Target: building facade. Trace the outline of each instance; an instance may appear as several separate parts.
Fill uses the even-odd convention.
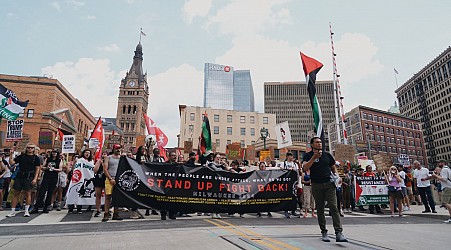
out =
[[[401,114],[420,120],[422,125],[428,160],[430,164],[434,164],[441,159],[451,159],[451,47],[448,48],[395,91],[398,99]]]
[[[264,105],[265,113],[274,114],[276,115],[276,123],[288,121],[293,141],[300,141],[305,142],[309,141],[308,133],[314,129],[313,114],[307,90],[307,86],[305,82],[264,82]],[[327,124],[335,121],[335,109],[333,91],[333,81],[317,81],[316,84],[317,96],[322,112],[325,135],[327,139]]]
[[[255,144],[260,139],[260,129],[267,128],[270,134],[273,133],[276,119],[276,115],[254,112],[246,112],[198,107],[193,106],[179,105],[180,117],[180,124],[179,147],[183,147],[185,142],[192,142],[192,147],[195,151],[197,149],[202,128],[203,116],[206,113],[209,119],[213,147],[214,151],[225,153],[227,145],[239,142],[242,148]]]
[[[370,160],[375,154],[387,154],[393,158],[393,162],[396,163],[399,156],[404,155],[408,156],[412,164],[413,160],[418,160],[421,164],[428,165],[426,155],[425,144],[423,138],[420,121],[406,116],[363,106],[358,106],[345,114],[346,128],[348,135],[348,144],[354,145],[358,152],[366,152]],[[332,153],[334,152],[337,142],[336,126],[334,122],[328,124],[329,130],[329,141]]]
[[[236,111],[254,112],[255,108],[254,101],[254,95],[251,77],[249,70],[237,70],[235,71],[233,67],[209,63],[206,62],[204,70],[204,99],[203,106],[215,109],[235,110]]]
[[[18,151],[23,150],[26,143],[30,142],[34,143],[42,149],[50,149],[54,147],[60,147],[60,141],[54,141],[59,127],[64,130],[72,134],[76,135],[76,146],[79,151],[83,144],[83,140],[89,136],[89,130],[93,129],[96,123],[96,120],[80,101],[71,95],[70,93],[58,80],[45,77],[32,77],[0,74],[0,83],[15,92],[19,99],[23,101],[29,100],[28,105],[22,114],[20,114],[18,119],[24,119],[23,136],[23,140],[15,142],[5,142],[6,125],[7,123],[4,119],[0,126],[2,147],[14,148]]]
[[[148,106],[149,90],[147,82],[147,73],[143,72],[142,64],[143,58],[142,45],[139,43],[136,47],[135,54],[133,58],[133,62],[130,69],[120,83],[117,109],[116,120],[116,126],[122,130],[123,134],[124,149],[127,150],[136,146],[136,138],[141,135],[145,135],[145,130],[146,128],[143,114],[147,112]]]

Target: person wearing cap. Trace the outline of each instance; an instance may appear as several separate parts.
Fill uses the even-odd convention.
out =
[[[104,173],[106,177],[105,184],[105,196],[106,194],[104,207],[105,208],[104,217],[101,221],[105,222],[109,220],[109,208],[110,208],[113,191],[113,188],[116,183],[115,179],[119,163],[121,152],[121,145],[115,144],[113,147],[113,153],[110,155],[104,158],[104,164],[103,162],[104,169]],[[118,207],[114,207],[113,213],[112,220],[122,220],[118,213]]]
[[[319,226],[321,230],[321,239],[325,242],[330,242],[327,232],[325,213],[325,202],[327,201],[332,218],[337,242],[346,242],[348,241],[342,233],[343,229],[341,224],[339,211],[337,206],[336,193],[336,188],[334,180],[331,176],[333,172],[336,172],[335,167],[335,160],[331,154],[323,151],[321,138],[317,137],[314,137],[309,141],[312,146],[312,151],[305,154],[303,158],[304,166],[304,171],[310,171],[311,175],[311,181],[312,191],[317,207],[317,217]]]
[[[443,206],[448,210],[449,214],[449,219],[444,221],[446,223],[451,223],[451,170],[447,164],[446,160],[441,159],[438,166],[432,175],[432,177],[439,181],[441,183],[442,191],[442,199],[441,201]]]

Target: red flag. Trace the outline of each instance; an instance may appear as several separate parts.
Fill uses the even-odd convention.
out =
[[[58,128],[57,131],[57,138],[62,141],[63,140],[63,136],[66,135],[71,135],[73,134],[69,132],[60,128]]]
[[[143,114],[147,129],[149,135],[155,135],[156,139],[156,145],[160,150],[160,156],[167,160],[167,153],[165,148],[163,148],[167,145],[168,141],[168,137],[165,134],[160,128],[156,126],[153,120],[144,113]]]
[[[92,138],[96,138],[99,142],[99,144],[95,152],[94,161],[96,161],[101,158],[104,141],[104,129],[103,129],[101,117],[100,116],[95,127],[91,135],[90,139]]]
[[[148,118],[147,114],[143,113],[144,118],[148,133],[148,134],[152,135],[156,135],[155,128],[155,124],[153,120],[149,117]]]

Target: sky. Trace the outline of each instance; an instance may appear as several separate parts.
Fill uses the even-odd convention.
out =
[[[232,66],[236,69],[250,70],[255,94],[256,111],[264,112],[263,83],[273,81],[305,81],[299,51],[322,62],[324,66],[318,76],[318,80],[332,80],[333,75],[329,23],[332,25],[337,65],[345,111],[360,105],[386,110],[395,103],[394,90],[405,82],[451,45],[451,33],[449,29],[449,16],[451,5],[448,1],[386,0],[373,1],[357,0],[328,1],[322,0],[146,0],[82,0],[26,1],[0,0],[0,73],[25,76],[50,76],[59,80],[94,116],[115,117],[119,85],[132,63],[141,28],[146,35],[141,42],[144,54],[143,69],[147,72],[150,92],[148,114],[169,137],[169,146],[176,146],[180,123],[178,105],[202,106],[203,94],[204,64],[208,62]],[[395,79],[394,67],[399,73]]]

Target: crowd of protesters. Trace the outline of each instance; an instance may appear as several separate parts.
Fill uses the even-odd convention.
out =
[[[57,149],[43,152],[34,144],[28,143],[24,152],[14,156],[10,149],[0,149],[0,200],[5,201],[5,206],[0,206],[0,212],[4,209],[12,209],[6,217],[12,217],[16,215],[17,211],[24,210],[24,216],[30,216],[30,213],[39,213],[41,208],[43,213],[68,208],[69,213],[73,213],[76,206],[76,213],[82,213],[82,207],[75,204],[64,204],[64,198],[71,179],[73,166],[77,160],[82,159],[91,162],[95,172],[94,183],[96,197],[94,217],[100,217],[102,213],[102,207],[105,212],[102,221],[115,220],[121,220],[117,208],[110,209],[111,200],[119,156],[126,155],[140,163],[147,162],[165,162],[158,148],[149,148],[142,146],[137,149],[136,154],[124,153],[120,145],[115,145],[111,154],[104,153],[100,159],[93,163],[91,150],[84,150],[81,155],[75,154],[69,159]],[[354,211],[367,211],[363,206],[356,206],[355,197],[355,176],[381,176],[385,178],[389,189],[389,207],[391,215],[403,216],[403,211],[408,211],[413,204],[424,205],[425,209],[423,213],[436,213],[435,203],[431,191],[431,181],[441,193],[441,204],[451,212],[451,172],[445,161],[441,161],[438,167],[431,173],[416,160],[413,164],[414,169],[397,166],[390,167],[387,172],[380,170],[374,172],[372,166],[359,167],[352,169],[347,163],[341,164],[336,161],[336,169],[340,169],[340,173],[336,170],[333,174],[335,182],[338,214],[342,217]],[[169,152],[167,163],[177,163],[194,166],[204,166],[216,171],[229,171],[235,173],[239,173],[257,170],[281,170],[294,171],[298,172],[297,199],[297,209],[290,211],[283,211],[285,218],[295,218],[317,217],[315,211],[317,207],[312,190],[311,170],[304,167],[306,163],[295,159],[291,152],[286,153],[286,159],[278,162],[269,159],[250,165],[247,160],[227,160],[225,155],[208,152],[200,157],[194,152],[189,153],[186,161],[183,155],[175,152]],[[158,211],[149,208],[145,215],[160,215],[163,220],[167,218],[174,219],[178,216],[186,216],[184,212]],[[387,208],[386,205],[370,205],[369,212],[383,214],[382,208]],[[130,218],[137,219],[145,217],[135,208],[130,214]],[[273,216],[270,212],[262,211],[256,214],[260,218],[263,212],[269,217]],[[209,215],[216,219],[221,218],[220,214],[214,212]],[[105,193],[105,205],[101,205],[101,194]],[[90,212],[93,207],[89,206],[85,210]]]

